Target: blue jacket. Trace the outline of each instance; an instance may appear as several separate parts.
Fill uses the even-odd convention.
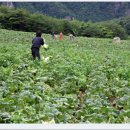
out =
[[[36,36],[38,37],[35,37],[32,41],[32,48],[40,48],[41,45],[45,45],[44,44],[43,38]]]

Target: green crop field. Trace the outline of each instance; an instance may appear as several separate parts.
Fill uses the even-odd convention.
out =
[[[0,33],[0,123],[130,123],[130,41],[121,41],[120,45],[114,44],[112,39],[105,39],[81,37],[76,37],[74,41],[70,41],[68,36],[64,37],[63,41],[53,40],[50,35],[45,34],[41,35],[46,39],[46,44],[50,47],[46,50],[43,48],[40,49],[41,57],[41,61],[32,61],[31,50],[31,45],[32,39],[36,34],[33,32],[23,32],[3,30],[1,28]]]

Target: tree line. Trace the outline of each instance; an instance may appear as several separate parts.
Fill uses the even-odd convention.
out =
[[[50,34],[51,32],[60,33],[61,31],[66,35],[68,35],[70,33],[76,36],[96,37],[101,38],[112,38],[116,36],[118,36],[122,38],[122,39],[126,39],[128,35],[129,33],[130,35],[130,29],[129,25],[130,23],[128,23],[116,21],[106,22],[95,22],[97,23],[91,22],[84,22],[76,20],[71,20],[71,21],[63,19],[58,19],[47,16],[42,14],[36,13],[31,13],[28,11],[24,9],[20,9],[10,8],[4,6],[0,6],[0,24],[1,28],[9,29],[13,30],[24,31],[30,32],[40,30],[44,33]],[[129,20],[126,21],[130,21],[130,18]],[[125,26],[124,23],[126,24]]]

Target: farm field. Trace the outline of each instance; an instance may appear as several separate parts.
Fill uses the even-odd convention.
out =
[[[43,48],[40,49],[41,57],[41,61],[32,62],[31,51],[31,42],[36,33],[30,32],[11,31],[0,29],[0,123],[64,123],[130,123],[130,40],[125,40],[119,45],[113,44],[112,39],[89,38],[85,37],[76,37],[75,41],[70,41],[68,37],[66,36],[63,41],[53,40],[50,35],[43,34],[42,36],[46,39],[46,42],[49,46],[48,51]]]

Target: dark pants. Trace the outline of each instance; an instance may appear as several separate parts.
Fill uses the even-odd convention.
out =
[[[37,59],[35,58],[37,57],[39,61],[40,59],[40,57],[39,48],[35,48],[33,47],[31,48],[32,52],[33,60]]]

